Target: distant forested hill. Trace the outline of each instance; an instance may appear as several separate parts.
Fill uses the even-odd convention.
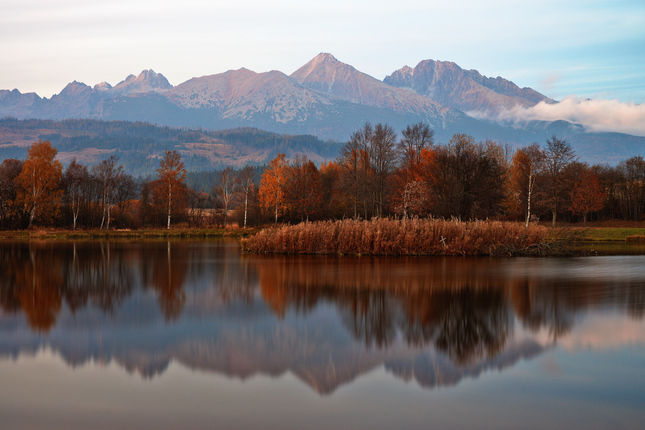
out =
[[[25,159],[30,144],[38,140],[49,140],[59,151],[58,158],[66,164],[74,158],[85,164],[93,164],[111,155],[116,155],[129,173],[136,175],[149,175],[158,167],[159,157],[166,149],[179,151],[188,171],[200,171],[218,169],[229,165],[237,167],[267,163],[280,152],[287,154],[288,159],[301,154],[316,162],[332,159],[338,155],[340,144],[336,142],[325,142],[312,135],[290,135],[273,133],[253,128],[241,128],[218,131],[160,126],[144,122],[106,121],[88,119],[46,120],[5,118],[0,120],[0,161],[9,158]]]

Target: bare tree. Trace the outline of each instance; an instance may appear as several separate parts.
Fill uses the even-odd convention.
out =
[[[547,183],[548,195],[547,201],[552,213],[552,227],[556,226],[557,213],[563,202],[570,194],[570,185],[565,174],[566,167],[577,158],[573,149],[565,140],[559,139],[554,135],[549,139],[547,139],[547,147],[545,151],[545,171]]]
[[[111,156],[107,159],[102,161],[97,165],[93,166],[91,170],[92,175],[99,186],[101,197],[102,212],[103,212],[100,229],[103,229],[104,225],[109,229],[111,214],[111,209],[114,203],[114,197],[116,184],[118,175],[122,169],[122,166],[116,166],[118,158],[115,156]]]
[[[237,184],[235,180],[235,173],[230,166],[218,172],[213,190],[217,197],[219,197],[224,206],[224,226],[227,226],[228,213],[234,196],[237,189]]]
[[[503,183],[506,172],[506,168],[499,154],[501,150],[495,142],[476,143],[472,137],[464,134],[457,134],[452,137],[448,146],[439,146],[435,152],[435,159],[430,168],[429,174],[436,213],[445,217],[457,216],[465,220],[476,218],[484,218],[498,214],[504,197]]]
[[[424,149],[433,145],[434,141],[434,132],[426,123],[420,122],[411,126],[408,125],[405,130],[402,131],[402,138],[397,145],[397,150],[401,160],[401,164],[405,167],[421,163],[421,154]]]
[[[88,167],[77,162],[75,157],[65,171],[63,178],[64,198],[69,203],[73,219],[73,229],[75,230],[77,226],[77,221],[82,203],[85,198],[85,191],[90,181],[90,177]]]
[[[244,202],[244,215],[243,228],[246,228],[247,224],[247,219],[249,198],[254,188],[255,173],[255,169],[251,166],[246,166],[240,171],[239,171],[235,178],[236,182],[238,186],[238,190],[240,190],[241,196]]]
[[[392,127],[380,123],[375,126],[371,141],[370,158],[375,180],[373,186],[373,194],[375,198],[375,213],[380,217],[383,213],[384,202],[386,190],[386,183],[388,178],[394,170],[396,162],[396,155],[395,146],[397,141],[397,137]]]

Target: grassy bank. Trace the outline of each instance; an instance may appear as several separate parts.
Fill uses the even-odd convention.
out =
[[[346,220],[313,222],[264,230],[242,241],[243,251],[251,253],[379,255],[399,256],[408,255],[446,255],[455,256],[478,255],[559,255],[572,251],[565,247],[565,240],[547,240],[552,231],[545,227],[533,225],[528,228],[519,223],[492,221],[478,221],[468,222],[425,219],[394,220],[388,219],[377,219],[369,221]]]
[[[581,240],[592,241],[625,241],[629,238],[635,236],[645,236],[645,228],[619,228],[604,227],[602,228],[591,228],[585,229],[581,236]]]
[[[49,229],[39,229],[15,231],[0,231],[0,239],[33,239],[66,240],[72,239],[85,240],[108,239],[177,239],[185,238],[189,239],[230,237],[241,238],[257,233],[260,230],[254,229],[200,229],[179,228],[175,229],[127,230],[71,230]]]

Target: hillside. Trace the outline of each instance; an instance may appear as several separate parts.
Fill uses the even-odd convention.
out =
[[[317,162],[335,158],[340,144],[332,142],[324,142],[311,135],[283,135],[250,128],[242,128],[218,131],[158,126],[142,122],[108,121],[77,119],[59,121],[49,120],[20,120],[4,118],[0,120],[0,160],[11,158],[25,159],[27,152],[27,147],[39,139],[48,140],[59,150],[58,157],[65,164],[75,158],[84,164],[93,164],[110,155],[117,155],[127,171],[135,175],[145,175],[153,173],[158,166],[158,158],[165,149],[179,151],[187,169],[193,171],[217,169],[229,165],[236,166],[265,164],[279,152],[285,152],[289,158],[302,154]]]

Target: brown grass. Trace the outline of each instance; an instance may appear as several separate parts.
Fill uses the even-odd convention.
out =
[[[359,221],[347,219],[336,221],[307,222],[292,226],[285,226],[264,230],[253,236],[242,241],[243,251],[253,253],[299,254],[378,255],[398,256],[411,255],[444,255],[455,256],[478,255],[541,255],[545,253],[545,238],[550,229],[541,226],[533,225],[528,228],[519,223],[494,221],[480,221],[464,222],[455,220],[417,219],[394,220],[390,219],[374,219],[370,221]]]

